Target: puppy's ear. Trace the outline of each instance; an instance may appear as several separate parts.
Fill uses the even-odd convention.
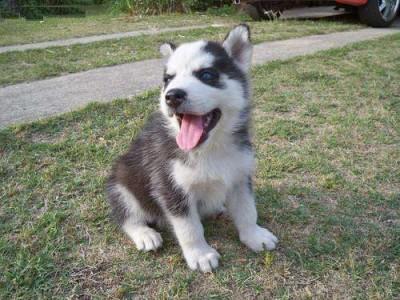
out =
[[[165,43],[161,45],[159,51],[160,49],[160,52],[164,57],[168,57],[173,53],[176,48],[176,46],[174,44],[170,43]]]
[[[252,51],[252,45],[250,39],[250,31],[249,27],[245,24],[240,24],[232,29],[227,35],[222,45],[225,49],[230,57],[232,57],[237,64],[243,71],[247,72],[250,67],[251,63]]]

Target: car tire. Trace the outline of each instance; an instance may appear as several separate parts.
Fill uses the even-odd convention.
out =
[[[400,4],[400,0],[368,0],[367,4],[360,7],[358,9],[359,16],[361,21],[366,24],[373,27],[387,27],[391,25],[396,18],[399,8]]]
[[[254,21],[259,21],[263,18],[262,17],[257,8],[257,7],[251,4],[245,4],[242,9],[245,13],[251,17]]]
[[[263,2],[261,1],[256,1],[254,2],[245,4],[242,8],[243,11],[248,15],[255,21],[268,20],[274,20],[278,19],[281,15],[281,11],[276,9],[267,9],[263,7]]]

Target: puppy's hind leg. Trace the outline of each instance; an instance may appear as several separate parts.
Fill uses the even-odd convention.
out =
[[[138,250],[149,251],[158,249],[162,244],[162,239],[160,234],[152,228],[148,226],[148,223],[154,221],[154,216],[152,216],[143,209],[138,201],[132,193],[124,186],[118,183],[116,184],[109,184],[107,189],[108,193],[108,199],[112,208],[112,212],[116,221],[135,244]]]

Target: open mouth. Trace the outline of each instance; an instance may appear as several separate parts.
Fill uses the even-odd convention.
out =
[[[179,123],[180,130],[176,138],[177,143],[180,149],[185,151],[189,151],[193,149],[203,143],[208,137],[209,132],[214,128],[220,119],[221,115],[220,109],[215,109],[210,112],[204,115],[197,115],[188,113],[180,114],[176,114],[176,117]]]

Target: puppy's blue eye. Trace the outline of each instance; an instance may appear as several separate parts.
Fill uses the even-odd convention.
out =
[[[174,75],[164,74],[163,80],[165,84],[169,83],[174,77]]]
[[[200,80],[205,81],[211,81],[215,80],[218,76],[219,75],[215,72],[210,70],[204,70],[200,72],[199,76]]]

